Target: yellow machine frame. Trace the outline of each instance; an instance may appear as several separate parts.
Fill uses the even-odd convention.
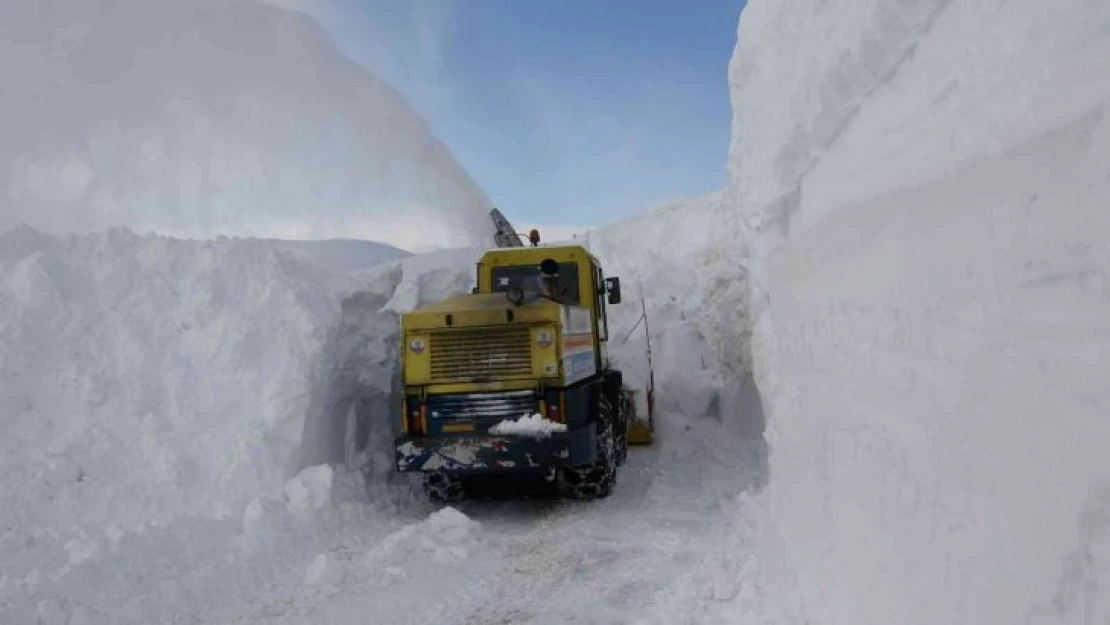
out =
[[[423,340],[427,344],[432,332],[445,328],[445,318],[450,317],[449,325],[458,328],[477,326],[497,326],[505,323],[505,294],[493,291],[493,271],[499,267],[529,265],[536,266],[548,258],[560,263],[574,263],[578,268],[578,306],[588,311],[597,349],[595,353],[596,372],[608,367],[608,348],[609,332],[607,317],[600,314],[606,304],[595,286],[603,276],[600,261],[583,246],[573,245],[497,248],[485,252],[476,264],[476,286],[471,294],[452,297],[402,315],[401,334],[405,341]],[[418,386],[427,394],[505,391],[522,390],[535,387],[538,381],[559,386],[564,382],[561,367],[556,367],[555,375],[542,375],[543,366],[547,360],[557,360],[553,343],[549,348],[535,347],[532,352],[532,375],[518,379],[476,382],[433,383],[429,351],[418,354],[409,349],[401,349],[401,365],[405,387]],[[530,327],[532,346],[543,325],[559,325],[561,306],[553,303],[549,306],[533,306],[514,308],[514,325]],[[649,445],[653,439],[653,425],[650,418],[651,392],[649,388],[649,419],[630,418],[626,440],[633,445]],[[423,431],[428,431],[427,415],[421,414],[420,418]],[[407,420],[402,418],[402,430],[408,434]]]
[[[526,264],[538,265],[544,259],[551,258],[559,262],[574,262],[578,264],[581,272],[583,268],[601,271],[601,263],[582,245],[566,245],[499,248],[486,252],[477,264],[477,293],[492,293],[492,278],[493,268],[502,266]],[[598,306],[591,306],[594,328],[598,332],[599,350],[598,370],[608,364],[608,329],[597,316],[597,309],[602,303],[596,292],[594,280],[579,280],[579,302],[597,301]],[[649,445],[653,442],[654,374],[647,392],[648,414],[646,419],[633,418],[629,421],[628,443],[634,445]],[[650,340],[649,336],[649,365],[650,369]],[[644,312],[646,326],[646,308]]]

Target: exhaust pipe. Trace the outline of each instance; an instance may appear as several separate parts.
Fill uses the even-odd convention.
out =
[[[560,292],[558,274],[559,269],[558,264],[554,259],[546,259],[541,262],[540,267],[541,282],[544,294],[548,297],[558,300],[560,299]]]

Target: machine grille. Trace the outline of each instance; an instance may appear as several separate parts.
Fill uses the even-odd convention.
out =
[[[526,378],[532,375],[529,327],[512,326],[503,328],[461,329],[446,329],[433,332],[430,338],[430,359],[431,381],[435,383],[482,381],[500,379]]]
[[[492,418],[503,419],[510,418],[515,419],[538,412],[539,407],[538,398],[533,390],[482,394],[466,394],[433,396],[429,397],[427,407],[429,416],[434,419],[473,419]]]

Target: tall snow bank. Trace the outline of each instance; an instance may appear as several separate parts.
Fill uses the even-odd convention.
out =
[[[329,323],[337,314],[339,292],[356,284],[315,270],[256,241],[189,242],[116,230],[100,235],[54,237],[19,228],[0,238],[0,333],[3,343],[0,409],[7,432],[3,444],[5,515],[19,515],[23,523],[50,525],[57,522],[113,523],[126,528],[187,513],[214,516],[238,515],[250,496],[281,487],[307,411],[305,379],[310,363],[326,341]]]
[[[407,257],[350,274],[359,284],[358,290],[345,295],[340,302],[336,318],[312,371],[308,409],[299,456],[301,464],[309,465],[323,463],[341,464],[360,471],[366,478],[368,494],[375,498],[395,498],[400,494],[410,494],[419,481],[413,474],[396,474],[392,438],[397,432],[396,408],[400,405],[398,360],[399,328],[398,316],[417,307],[451,296],[469,292],[474,282],[474,267],[482,250],[461,248]]]
[[[381,240],[406,248],[484,244],[492,234],[487,198],[421,118],[394,89],[335,50],[322,29],[306,15],[256,0],[63,0],[56,2],[3,2],[0,10],[0,111],[0,231],[24,223],[45,232],[96,231],[115,226],[204,239],[219,234],[299,239],[358,238]]]
[[[746,293],[747,276],[744,264],[727,265],[720,249],[713,245],[726,215],[725,190],[655,208],[641,215],[585,232],[576,239],[598,257],[607,275],[621,278],[623,303],[608,307],[610,353],[633,388],[648,388],[648,335],[650,331],[651,365],[655,375],[657,407],[662,416],[660,438],[665,440],[668,432],[684,429],[690,419],[712,418],[743,437],[760,437],[763,427],[763,410],[752,375],[749,344],[747,308],[735,305],[729,294]]]
[[[759,543],[768,586],[791,591],[777,598],[803,621],[831,623],[1090,623],[1110,619],[1110,482],[1105,451],[1110,445],[1110,360],[1110,256],[1104,243],[1110,236],[1110,72],[1110,5],[1077,0],[962,3],[934,1],[840,5],[799,0],[774,3],[752,0],[744,12],[731,76],[735,111],[731,164],[732,230],[715,245],[751,267],[752,292],[733,301],[755,314],[754,363],[768,414],[771,483],[764,496],[748,510],[761,509]],[[750,251],[737,251],[736,235],[749,237]]]
[[[118,229],[101,234],[56,236],[21,227],[0,236],[0,501],[0,621],[25,623],[58,614],[100,622],[161,622],[167,614],[219,621],[218,611],[247,600],[304,554],[281,533],[258,538],[269,546],[248,554],[234,543],[243,523],[251,534],[271,520],[274,500],[300,516],[315,514],[337,488],[362,489],[354,497],[376,496],[407,491],[390,488],[392,462],[388,453],[398,325],[394,299],[425,274],[423,298],[437,298],[469,287],[441,276],[458,271],[453,266],[411,257],[385,264],[358,277],[323,268],[277,242],[256,240],[184,241]],[[267,549],[278,549],[284,560],[275,562]]]

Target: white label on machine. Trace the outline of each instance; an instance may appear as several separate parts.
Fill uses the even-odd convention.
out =
[[[561,320],[562,332],[565,334],[592,334],[591,314],[589,310],[583,308],[571,306],[562,306]]]
[[[587,309],[576,307],[564,306],[562,310],[562,338],[561,342],[564,383],[571,384],[595,374],[597,370],[594,349],[591,315]]]

